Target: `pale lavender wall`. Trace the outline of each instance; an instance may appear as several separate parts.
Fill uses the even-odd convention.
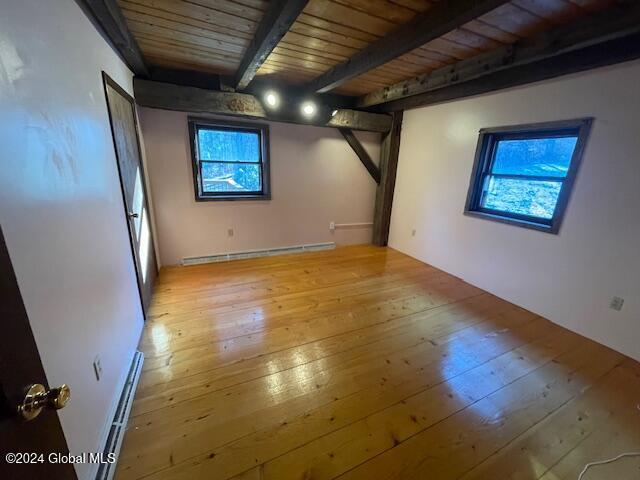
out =
[[[99,451],[139,338],[143,322],[127,230],[101,75],[103,69],[127,90],[132,91],[131,73],[101,37],[73,0],[23,0],[3,3],[0,18],[0,172],[0,219],[34,334],[49,382],[53,385],[68,383],[73,391],[69,406],[60,411],[61,422],[72,453]],[[102,358],[103,378],[97,382],[91,365],[96,354]],[[93,478],[94,465],[76,465],[80,479]]]
[[[177,264],[184,257],[311,243],[334,241],[339,244],[370,243],[371,227],[329,231],[329,223],[356,223],[372,221],[376,184],[341,135],[335,129],[270,122],[270,142],[272,201],[195,202],[194,197],[186,113],[142,108],[140,113],[153,199],[161,261],[163,265]],[[370,154],[377,162],[379,155],[379,134],[358,134]],[[234,237],[227,235],[228,228],[234,228]]]
[[[517,89],[405,112],[391,226],[390,245],[565,326],[636,358],[640,359],[640,198],[640,63],[634,62]],[[595,121],[560,234],[554,235],[465,216],[463,212],[479,128],[573,118],[593,115]],[[609,309],[610,298],[615,295],[625,298],[624,309],[619,312]]]

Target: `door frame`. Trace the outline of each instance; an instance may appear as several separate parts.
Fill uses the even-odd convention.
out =
[[[122,197],[123,205],[123,210],[128,232],[130,246],[136,277],[140,302],[144,320],[146,321],[147,317],[143,292],[142,277],[138,264],[139,262],[138,256],[133,239],[134,234],[128,213],[126,195],[126,190],[124,185],[122,172],[120,166],[120,156],[118,151],[113,123],[113,118],[109,104],[107,87],[109,86],[126,99],[132,105],[133,116],[141,177],[141,183],[143,190],[144,200],[144,204],[148,212],[150,237],[150,241],[153,247],[154,261],[156,270],[153,274],[158,275],[158,267],[152,222],[146,182],[146,176],[143,161],[140,138],[140,132],[137,115],[137,111],[135,99],[118,84],[104,71],[102,71],[103,87],[105,98],[105,104],[108,115],[111,134]]]

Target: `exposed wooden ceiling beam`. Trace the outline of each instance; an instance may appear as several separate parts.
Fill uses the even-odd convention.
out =
[[[401,55],[421,46],[506,3],[509,0],[448,0],[439,2],[425,12],[417,16],[410,22],[397,28],[389,34],[358,52],[346,61],[336,66],[318,77],[309,84],[309,88],[320,93],[329,91],[339,86],[348,80],[386,63]]]
[[[128,27],[125,19],[118,5],[116,0],[76,0],[77,3],[94,24],[101,30],[126,63],[136,75],[147,76],[148,74],[147,66],[143,56],[133,36]]]
[[[258,97],[262,96],[269,91],[273,91],[277,93],[284,99],[294,98],[308,98],[315,99],[324,104],[342,108],[355,108],[358,97],[344,95],[331,92],[323,94],[317,94],[309,95],[309,92],[304,85],[300,85],[285,83],[280,79],[275,79],[268,76],[260,76],[255,78],[243,93],[250,93]],[[225,81],[223,76],[221,82]],[[224,88],[219,89],[224,90]]]
[[[373,107],[377,111],[397,111],[520,85],[634,59],[640,58],[640,2],[628,2],[578,20],[571,24],[559,27],[519,41],[514,44],[438,69],[431,73],[402,82],[361,97],[357,105],[361,107]]]
[[[337,108],[333,115],[334,107],[317,102],[317,110],[313,119],[305,119],[300,113],[300,99],[289,98],[287,105],[283,105],[277,113],[266,110],[258,98],[250,94],[219,91],[134,78],[134,94],[137,104],[147,107],[207,114],[236,116],[302,124],[378,132],[387,132],[391,127],[391,115]]]
[[[147,79],[159,82],[164,82],[178,85],[230,92],[236,91],[231,87],[232,79],[226,76],[194,70],[172,68],[150,65],[149,70],[149,75]],[[260,97],[268,91],[276,91],[283,99],[307,97],[308,92],[303,86],[287,84],[268,78],[255,78],[244,92]],[[350,109],[354,108],[358,97],[330,93],[314,96],[319,102],[335,108]]]
[[[238,90],[244,90],[252,80],[260,67],[291,26],[307,4],[309,0],[271,0],[251,42],[246,51],[234,78],[234,87]]]
[[[217,90],[221,90],[221,79],[219,75],[200,71],[157,66],[149,66],[149,79],[160,82],[165,82],[175,84]]]
[[[378,167],[373,161],[351,129],[347,128],[339,128],[340,132],[356,154],[373,179],[379,184],[381,179],[380,169]]]

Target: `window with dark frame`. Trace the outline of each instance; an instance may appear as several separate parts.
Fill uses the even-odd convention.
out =
[[[263,124],[221,121],[193,118],[189,118],[189,127],[192,156],[195,196],[197,201],[220,200],[231,200],[270,199],[269,170],[269,149],[268,126]]]
[[[481,129],[479,137],[465,209],[465,214],[553,233],[558,233],[578,169],[592,122],[591,118],[516,126]]]

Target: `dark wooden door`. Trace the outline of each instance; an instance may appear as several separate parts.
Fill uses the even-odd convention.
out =
[[[104,84],[119,172],[121,182],[127,220],[142,302],[144,312],[148,308],[157,274],[157,266],[151,231],[151,224],[144,178],[144,172],[141,159],[141,151],[137,131],[137,124],[134,99],[129,95],[107,75],[103,73]]]
[[[48,387],[46,378],[11,262],[3,234],[0,228],[0,318],[2,322],[2,330],[0,334],[0,480],[76,479],[74,468],[69,464],[50,463],[49,454],[69,454],[56,410],[44,408],[34,420],[26,421],[18,412],[18,406],[23,402],[28,387],[33,384],[41,384]],[[36,463],[19,464],[7,462],[7,454],[36,454],[31,457]]]

